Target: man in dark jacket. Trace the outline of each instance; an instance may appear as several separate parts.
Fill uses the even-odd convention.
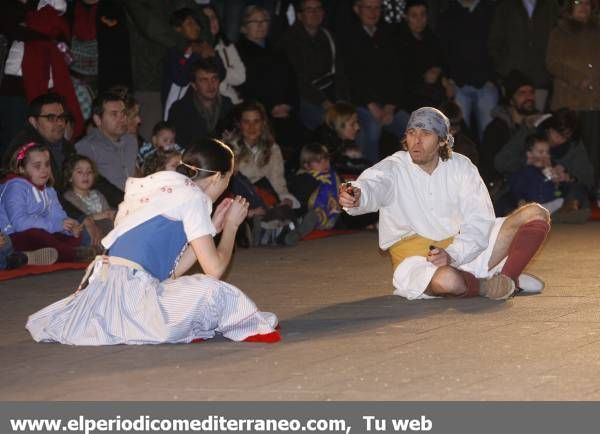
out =
[[[498,102],[498,92],[494,82],[495,76],[491,60],[488,51],[487,41],[493,13],[493,5],[491,0],[453,0],[442,16],[438,28],[439,35],[447,65],[445,69],[446,76],[454,81],[456,86],[456,102],[461,107],[466,124],[481,138],[486,127],[492,121],[491,112]],[[477,123],[477,129],[473,126],[471,121],[473,113]]]
[[[337,51],[335,42],[330,32],[322,26],[324,11],[321,0],[301,0],[298,4],[298,19],[290,29],[284,34],[281,43],[296,74],[300,96],[300,116],[303,123],[308,129],[313,130],[323,122],[324,111],[336,101],[346,99],[345,77],[343,73],[343,65]]]
[[[551,78],[546,68],[546,54],[549,36],[557,21],[559,10],[556,0],[505,0],[499,3],[494,13],[489,40],[489,49],[497,74],[501,77],[506,77],[511,70],[518,70],[531,79],[536,90],[536,106],[540,111],[544,111],[551,82]]]
[[[403,136],[408,118],[408,113],[404,110],[403,82],[401,66],[396,44],[396,33],[391,24],[385,23],[381,18],[381,0],[356,0],[354,4],[354,12],[358,19],[354,19],[348,26],[346,34],[339,38],[345,69],[348,79],[352,103],[356,104],[361,129],[357,141],[367,159],[374,162],[379,160],[379,143],[382,127],[399,138]]]
[[[428,4],[426,0],[407,0],[405,9],[406,23],[400,26],[398,46],[401,58],[411,60],[406,62],[404,68],[406,79],[406,84],[408,107],[411,111],[425,106],[438,107],[447,97],[447,91],[444,85],[448,86],[448,81],[443,75],[444,57],[439,39],[429,28]]]
[[[593,168],[585,147],[579,137],[576,113],[568,109],[564,108],[559,110],[539,124],[536,129],[546,138],[550,146],[550,155],[553,166],[561,165],[567,179],[561,179],[560,182],[577,182],[586,188],[589,194],[594,184],[594,175]],[[496,156],[495,160],[496,168],[504,174],[510,174],[522,168],[525,164],[526,141],[523,135],[529,132],[536,131],[532,128],[527,131],[524,127],[507,142]]]
[[[502,173],[498,171],[494,161],[499,151],[515,136],[522,137],[524,143],[525,137],[533,132],[533,125],[540,115],[535,106],[535,91],[531,80],[518,71],[512,71],[505,81],[506,98],[504,103],[496,107],[492,112],[493,119],[484,132],[480,153],[480,170],[482,177],[487,184],[494,183],[502,178]]]
[[[193,64],[191,73],[192,77],[191,85],[183,98],[173,104],[169,112],[168,120],[175,126],[177,142],[187,148],[191,146],[196,140],[206,137],[219,137],[222,132],[233,105],[230,99],[220,94],[219,89],[220,82],[218,65],[216,59],[212,58],[198,60]]]

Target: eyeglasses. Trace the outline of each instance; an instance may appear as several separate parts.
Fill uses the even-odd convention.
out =
[[[573,4],[577,6],[580,5],[591,5],[591,1],[589,0],[574,0],[573,3]]]
[[[65,113],[61,113],[63,114],[51,114],[39,115],[36,117],[41,118],[46,118],[49,122],[54,123],[59,122],[57,121],[67,122],[72,120],[71,116]]]
[[[359,5],[358,7],[361,9],[363,9],[369,11],[377,12],[381,11],[381,7],[379,6],[363,6]]]
[[[319,13],[323,12],[323,8],[319,6],[320,7],[307,7],[303,9],[302,10],[303,13]]]
[[[194,175],[189,178],[192,180],[194,180],[200,176],[200,172],[216,173],[220,173],[217,171],[211,170],[195,167],[197,166],[190,165],[180,160],[178,165],[182,165],[190,169],[195,171]]]
[[[270,19],[264,19],[262,20],[252,20],[246,21],[246,24],[266,24],[270,23]]]

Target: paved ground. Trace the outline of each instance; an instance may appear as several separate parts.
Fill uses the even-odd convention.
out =
[[[600,257],[600,223],[581,226],[558,226],[529,270],[544,277],[548,286],[541,296],[521,296],[504,303],[484,299],[419,301],[410,302],[391,295],[391,267],[387,258],[377,251],[375,233],[363,233],[302,243],[295,249],[265,249],[238,251],[228,280],[244,289],[263,310],[274,311],[280,316],[284,340],[276,345],[233,343],[220,338],[203,344],[132,347],[75,348],[52,344],[34,344],[24,328],[27,315],[72,291],[82,273],[67,272],[0,283],[0,330],[0,399],[29,400],[514,400],[600,400],[600,281],[597,270]]]

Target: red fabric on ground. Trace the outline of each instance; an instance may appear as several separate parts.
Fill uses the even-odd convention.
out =
[[[311,240],[339,235],[351,234],[359,232],[358,230],[340,229],[333,229],[331,230],[315,230],[310,233],[303,238],[303,240]]]
[[[248,337],[243,341],[246,342],[270,343],[275,343],[280,341],[281,337],[280,332],[276,330],[276,331],[267,334],[263,334],[253,335]]]
[[[596,205],[598,204],[593,204],[591,208],[592,213],[591,211],[590,221],[600,221],[600,208]]]
[[[50,265],[45,265],[41,266],[37,265],[27,265],[16,269],[0,271],[0,281],[8,280],[27,276],[43,274],[63,270],[78,270],[87,268],[88,264],[87,262],[66,262],[61,263],[57,263]]]

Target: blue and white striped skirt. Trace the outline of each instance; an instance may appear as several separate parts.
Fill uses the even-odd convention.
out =
[[[219,333],[231,340],[240,341],[251,335],[272,333],[278,323],[275,314],[259,311],[254,303],[238,288],[214,278],[201,274],[160,281],[144,271],[117,264],[107,264],[107,274],[101,272],[103,263],[97,262],[85,289],[52,304],[30,316],[26,326],[36,342],[56,342],[72,345],[155,344],[166,343],[187,343],[198,338],[208,339]]]

